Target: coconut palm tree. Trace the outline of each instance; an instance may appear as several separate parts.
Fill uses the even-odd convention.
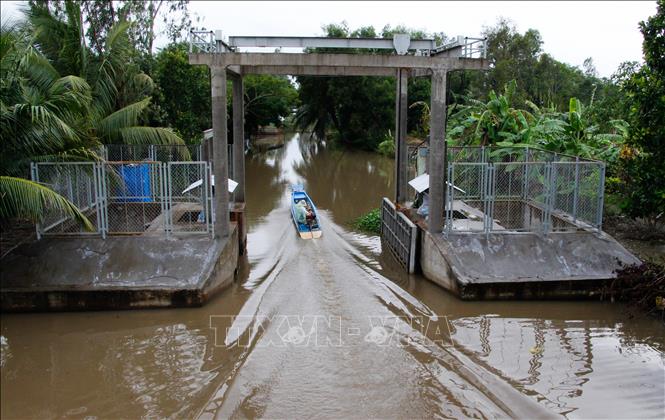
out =
[[[169,128],[144,126],[140,123],[140,119],[150,105],[150,96],[154,87],[152,79],[140,70],[136,62],[137,54],[130,40],[128,33],[130,22],[118,22],[109,31],[103,44],[104,48],[97,54],[93,54],[87,46],[83,32],[80,6],[78,2],[67,1],[65,5],[65,13],[63,17],[56,16],[45,6],[33,5],[27,12],[28,20],[34,34],[34,43],[53,64],[56,69],[77,75],[86,80],[91,88],[91,98],[87,122],[83,135],[94,141],[104,144],[120,143],[131,144],[184,144],[183,140]]]
[[[168,128],[141,125],[141,117],[148,107],[153,86],[151,79],[139,70],[133,59],[134,50],[127,34],[129,23],[120,22],[110,30],[104,42],[105,49],[95,55],[87,48],[83,34],[80,3],[67,0],[63,16],[55,16],[45,7],[33,4],[27,12],[27,24],[21,27],[3,24],[0,40],[2,74],[0,114],[0,199],[0,219],[19,217],[37,221],[47,207],[59,209],[91,229],[90,224],[74,205],[48,188],[22,178],[28,176],[29,161],[62,160],[90,160],[99,159],[94,150],[101,144],[121,143],[132,144],[184,144],[181,138]]]
[[[90,99],[89,88],[84,80],[75,76],[60,77],[57,72],[43,56],[30,44],[25,31],[5,22],[0,29],[0,70],[2,74],[0,81],[0,219],[5,220],[15,217],[37,221],[47,208],[57,209],[77,220],[87,228],[92,230],[92,225],[72,203],[50,189],[21,177],[27,175],[28,162],[37,158],[46,160],[56,156],[75,156],[79,159],[87,154],[76,126]]]

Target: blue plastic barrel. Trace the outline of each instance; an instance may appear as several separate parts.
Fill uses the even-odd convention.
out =
[[[120,198],[127,202],[151,202],[151,187],[148,164],[128,164],[120,166],[120,173],[123,180],[123,184],[121,196]]]

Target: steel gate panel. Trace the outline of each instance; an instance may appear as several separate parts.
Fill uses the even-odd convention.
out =
[[[398,211],[392,202],[384,197],[382,202],[381,211],[381,232],[382,242],[386,244],[391,252],[408,273],[414,273],[416,264],[417,232],[418,234],[417,226],[402,213]]]

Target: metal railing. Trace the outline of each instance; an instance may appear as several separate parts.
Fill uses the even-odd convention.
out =
[[[212,207],[211,164],[204,161],[182,162],[143,161],[32,163],[32,180],[47,186],[74,203],[93,224],[93,232],[84,231],[77,222],[62,212],[50,209],[37,225],[38,237],[49,235],[99,235],[103,237],[110,235],[167,235],[186,233],[212,234],[214,218]]]
[[[451,50],[455,51],[460,50],[455,55],[459,54],[459,57],[463,58],[484,59],[486,58],[487,50],[487,38],[475,38],[471,37],[457,36],[453,41],[438,47],[432,51],[432,54],[444,53]]]
[[[578,159],[571,161],[565,156],[560,156],[563,160],[533,160],[534,155],[551,158],[550,153],[526,151],[518,154],[504,154],[503,160],[484,159],[485,150],[466,150],[455,151],[447,169],[448,178],[445,213],[445,230],[447,234],[462,232],[506,232],[510,231],[548,233],[554,231],[572,231],[582,229],[601,230],[602,218],[605,165],[601,162]],[[477,156],[480,161],[472,162]]]
[[[462,36],[458,36],[448,43],[437,47],[434,39],[412,39],[406,34],[394,34],[393,39],[375,38],[350,38],[274,36],[230,36],[227,43],[223,41],[221,31],[191,29],[188,37],[190,53],[200,52],[205,53],[219,53],[231,51],[238,51],[238,47],[267,48],[343,48],[366,49],[395,49],[398,55],[403,55],[409,50],[416,50],[417,55],[434,55],[444,53],[452,53],[457,57],[475,59],[485,59],[487,52],[487,39]],[[399,40],[408,39],[406,46],[398,47]]]
[[[102,231],[104,223],[100,208],[104,207],[102,189],[102,175],[98,164],[91,162],[53,163],[31,163],[31,180],[38,182],[63,196],[75,205],[88,219],[92,224],[95,231],[89,232],[85,230],[75,221],[70,218],[63,212],[53,209],[47,209],[37,227],[38,236],[47,232],[52,234],[65,235],[83,235],[96,234]]]
[[[199,51],[209,53],[213,53],[218,52],[216,46],[215,34],[212,30],[208,31],[202,31],[190,30],[189,37],[189,52],[191,53]]]

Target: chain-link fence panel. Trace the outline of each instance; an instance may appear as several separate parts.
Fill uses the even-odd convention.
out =
[[[527,157],[527,149],[518,147],[491,147],[486,149],[484,153],[488,162],[497,163],[526,162]]]
[[[153,154],[153,149],[151,145],[138,145],[116,144],[111,144],[104,146],[106,150],[105,157],[107,161],[114,162],[131,162],[148,160],[150,161],[155,160]]]
[[[604,164],[600,162],[584,161],[577,162],[558,162],[552,163],[553,192],[551,207],[552,205],[553,230],[573,230],[579,228],[590,227],[599,229],[602,222],[602,212],[604,169]]]
[[[549,163],[556,162],[574,162],[580,160],[580,158],[574,156],[550,151],[534,148],[527,148],[526,157],[526,162],[545,162]]]
[[[552,195],[551,200],[552,230],[557,231],[574,230],[577,228],[573,222],[574,217],[578,203],[579,193],[579,164],[575,162],[554,162],[552,165]]]
[[[210,173],[209,165],[205,162],[169,162],[167,166],[168,192],[168,229],[172,234],[197,232],[202,233],[212,232],[212,223]]]
[[[107,161],[114,162],[126,162],[149,161],[169,162],[176,161],[199,161],[203,160],[203,146],[199,145],[141,145],[111,144],[102,146],[103,151],[102,155]]]
[[[526,164],[522,162],[516,162],[514,163],[494,163],[493,165],[495,169],[495,198],[498,200],[521,200],[524,196],[525,180]]]
[[[589,224],[599,230],[602,226],[605,180],[605,164],[601,162],[579,162],[580,171],[579,196],[577,205],[576,220],[580,220]]]
[[[112,234],[141,234],[145,232],[155,232],[164,231],[166,225],[165,198],[165,178],[163,165],[158,162],[144,161],[133,163],[119,163],[107,162],[104,166],[104,187],[107,198],[107,233]]]
[[[524,164],[524,212],[523,225],[525,230],[542,232],[549,229],[550,223],[549,207],[550,203],[550,167],[547,163],[537,162],[528,162]]]
[[[201,155],[202,153],[200,145],[154,145],[154,155],[153,160],[163,162],[182,162],[197,161],[201,160]]]
[[[37,227],[40,235],[98,234],[100,231],[99,226],[101,201],[99,195],[99,182],[98,169],[95,162],[69,162],[67,163],[36,163],[32,165],[32,177],[34,181],[49,188],[69,200],[85,215],[94,227],[94,231],[87,231],[77,222],[62,212],[55,209],[47,209]]]
[[[449,146],[447,149],[447,156],[448,162],[463,163],[482,163],[486,162],[485,157],[485,148],[478,146]]]
[[[450,181],[454,187],[454,192],[456,199],[471,200],[482,200],[484,197],[484,178],[487,165],[480,163],[453,163],[451,177]]]
[[[603,163],[599,162],[579,162],[575,167],[575,173],[576,185],[574,197],[574,204],[571,213],[574,222],[600,229],[602,224],[605,167]],[[560,163],[556,166],[562,166]]]
[[[445,213],[445,227],[448,232],[477,232],[484,231],[487,217],[486,213],[487,207],[488,185],[487,164],[479,163],[468,163],[456,162],[449,165],[446,206]]]
[[[527,166],[524,162],[520,162],[508,163],[493,163],[494,172],[493,181],[494,185],[493,210],[492,215],[494,222],[493,230],[501,229],[517,231],[529,231],[531,227],[528,216],[528,207],[524,199],[525,195]]]

